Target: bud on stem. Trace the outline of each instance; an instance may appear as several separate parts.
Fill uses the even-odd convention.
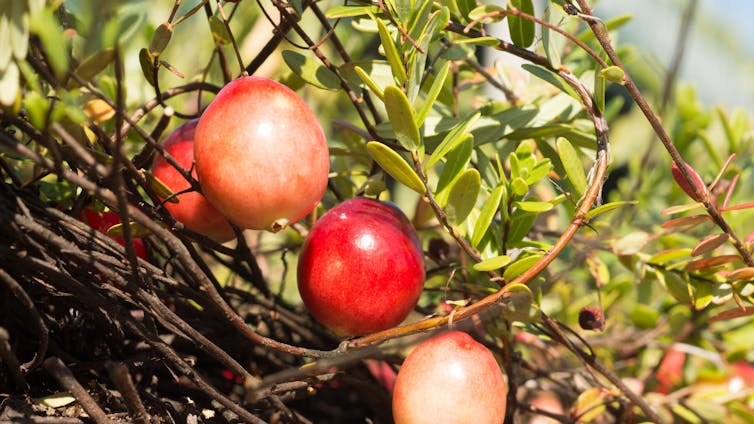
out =
[[[677,183],[690,198],[697,202],[702,202],[704,197],[708,194],[706,186],[699,174],[687,163],[683,161],[683,165],[691,178],[691,183],[686,179],[680,167],[674,162],[671,169],[673,177]],[[702,194],[701,198],[697,193],[694,187],[698,188],[698,191]]]

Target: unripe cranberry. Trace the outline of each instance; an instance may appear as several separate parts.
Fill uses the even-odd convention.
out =
[[[274,81],[257,77],[242,77],[229,83],[220,91],[201,116],[196,129],[194,151],[198,178],[204,195],[223,214],[241,228],[277,231],[309,214],[321,200],[327,185],[329,169],[329,154],[326,139],[317,118],[305,102],[291,89]]]
[[[191,230],[209,237],[219,242],[224,242],[232,239],[236,236],[226,217],[210,204],[202,194],[196,191],[191,191],[177,195],[179,203],[165,202],[164,206],[175,219]],[[192,170],[192,177],[197,178],[196,171],[193,167],[194,155],[194,136],[198,120],[192,120],[175,129],[163,142],[163,149],[172,156],[178,164],[186,170]],[[189,189],[191,185],[178,170],[169,163],[163,156],[159,155],[155,160],[153,166],[153,174],[175,193]]]
[[[436,423],[451,424],[502,424],[505,418],[508,387],[499,365],[489,350],[465,333],[458,331],[450,331],[431,338],[418,345],[408,356],[399,371],[393,394],[393,416],[396,424],[432,424]]]
[[[424,279],[423,253],[417,236],[407,217],[394,204],[363,198],[354,198],[340,204],[322,216],[311,229],[303,246],[298,264],[298,286],[303,302],[313,317],[337,334],[343,336],[361,335],[386,329],[395,326],[405,319],[415,305],[422,291]]]

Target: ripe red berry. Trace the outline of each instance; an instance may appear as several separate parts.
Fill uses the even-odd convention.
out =
[[[298,265],[298,287],[305,305],[314,318],[339,335],[361,335],[386,329],[395,326],[405,319],[415,305],[422,291],[424,279],[423,253],[417,236],[407,217],[394,204],[363,198],[354,198],[342,203],[323,215],[310,231],[302,249]]]

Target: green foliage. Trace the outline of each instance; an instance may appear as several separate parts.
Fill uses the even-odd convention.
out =
[[[532,383],[518,387],[529,396],[530,387],[562,393],[568,415],[586,423],[625,419],[621,410],[650,418],[625,391],[586,371],[584,361],[597,360],[623,381],[644,377],[644,402],[666,418],[697,422],[746,422],[754,417],[754,399],[750,392],[731,394],[725,386],[732,362],[753,361],[754,265],[745,253],[752,250],[754,139],[751,111],[706,106],[692,86],[681,84],[673,90],[660,122],[678,152],[709,185],[708,205],[693,202],[672,177],[670,157],[648,134],[646,118],[615,92],[626,93],[635,80],[655,111],[660,109],[663,82],[634,46],[616,45],[620,66],[578,16],[563,9],[564,2],[550,2],[543,11],[535,10],[531,0],[502,3],[463,0],[358,2],[318,2],[328,26],[303,1],[279,11],[287,25],[308,34],[309,42],[289,29],[283,43],[254,2],[215,3],[182,2],[174,10],[144,2],[81,2],[14,1],[0,12],[0,62],[0,99],[4,128],[1,156],[4,185],[33,192],[45,204],[70,211],[96,202],[100,210],[106,193],[123,193],[155,226],[128,223],[133,236],[148,238],[153,250],[157,290],[176,287],[177,313],[213,307],[206,294],[185,283],[197,271],[211,273],[213,285],[242,281],[228,296],[253,300],[238,301],[239,311],[252,305],[255,330],[290,344],[328,346],[333,340],[301,313],[293,266],[312,220],[303,220],[279,235],[255,234],[253,246],[222,246],[187,233],[172,221],[160,201],[174,193],[146,170],[159,149],[153,143],[188,118],[196,118],[218,89],[253,63],[267,66],[251,70],[287,83],[311,105],[328,135],[332,176],[318,215],[345,199],[362,195],[394,201],[411,219],[420,236],[430,272],[417,315],[446,318],[445,325],[475,305],[485,305],[473,314],[484,323],[479,336],[499,350],[502,363]],[[689,346],[688,368],[670,397],[662,393],[654,373],[673,342]],[[477,63],[491,47],[506,50],[494,33],[478,31],[492,21],[507,25],[515,48],[503,53],[520,55],[524,65]],[[272,360],[254,356],[255,373],[297,373],[306,361],[301,354],[271,355]],[[590,305],[603,312],[607,326],[598,334],[578,328],[580,311]],[[182,269],[171,248],[193,245],[189,258],[208,258],[199,267]],[[619,41],[616,31],[630,20],[628,15],[598,23]],[[352,359],[337,351],[331,366],[349,367]],[[510,7],[543,20],[569,36],[515,13]],[[132,308],[133,294],[107,293]],[[92,269],[74,271],[99,288]],[[557,371],[569,377],[561,384],[542,377]],[[401,333],[397,331],[369,342],[371,347]],[[312,376],[328,373],[314,361]],[[172,230],[169,241],[153,230]],[[599,178],[602,164],[607,168],[607,180]],[[124,236],[122,225],[110,235]],[[520,342],[528,333],[537,341]]]

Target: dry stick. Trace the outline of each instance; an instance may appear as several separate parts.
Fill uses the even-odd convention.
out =
[[[697,185],[684,164],[683,159],[664,128],[658,117],[653,111],[629,75],[612,46],[608,35],[604,33],[597,19],[592,18],[592,12],[586,0],[578,0],[578,4],[585,16],[579,15],[583,17],[590,17],[591,19],[585,19],[613,64],[621,68],[625,73],[624,82],[627,90],[647,119],[674,162],[679,168],[684,178],[693,189],[696,197],[700,199],[710,217],[723,232],[729,235],[731,242],[747,266],[754,267],[754,260],[749,251],[732,229],[725,218],[721,214],[717,207],[709,198],[701,187]]]
[[[68,276],[49,262],[41,260],[28,255],[18,259],[23,260],[26,267],[37,270],[47,277],[67,285],[70,291],[82,297],[84,302],[102,310],[111,311],[112,314],[120,316],[124,325],[158,352],[198,386],[206,395],[215,400],[236,414],[247,422],[262,424],[264,422],[220,393],[208,383],[165,342],[157,335],[149,332],[144,325],[131,316],[130,311],[124,310],[118,303],[106,303],[107,298],[97,295],[94,291]]]
[[[39,344],[36,352],[32,360],[20,366],[22,372],[27,373],[41,364],[43,360],[47,350],[49,339],[49,332],[39,312],[36,308],[32,300],[20,284],[2,268],[0,268],[0,279],[9,289],[23,307],[27,310],[30,315],[30,319],[37,328],[39,335]]]
[[[234,328],[246,338],[256,344],[297,356],[322,357],[335,355],[338,351],[323,351],[294,346],[260,335],[250,328],[223,299],[209,279],[192,259],[185,248],[172,233],[151,219],[140,210],[132,205],[128,205],[129,213],[134,220],[149,230],[163,242],[174,253],[181,264],[190,274],[196,278],[201,290],[213,301],[210,305]],[[117,210],[117,199],[114,193],[108,189],[100,187],[91,181],[69,169],[60,169],[58,175],[65,180],[94,194],[110,207]],[[51,161],[3,132],[0,132],[0,144],[32,161],[43,168],[51,169],[54,165]]]
[[[105,367],[111,379],[120,393],[121,393],[131,418],[135,423],[142,424],[150,424],[149,416],[139,396],[130,374],[128,367],[123,362],[105,361]]]
[[[44,369],[56,379],[64,389],[70,392],[78,401],[89,416],[98,424],[108,424],[110,421],[105,413],[82,385],[78,382],[73,374],[67,366],[58,357],[49,357],[43,363]]]
[[[13,383],[19,388],[27,394],[29,391],[29,386],[25,379],[21,370],[20,362],[10,346],[10,336],[6,328],[0,327],[0,360],[5,363],[6,366],[9,371]],[[0,270],[4,275],[5,273],[1,268]]]

